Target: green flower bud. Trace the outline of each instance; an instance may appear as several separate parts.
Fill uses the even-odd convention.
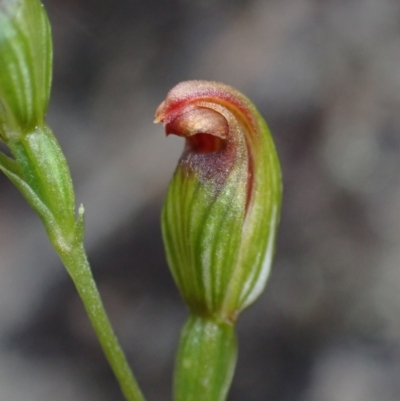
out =
[[[278,159],[272,138],[265,122],[251,102],[243,95],[234,89],[221,83],[201,81],[187,81],[179,84],[171,90],[156,112],[156,122],[163,121],[167,135],[174,134],[186,138],[186,145],[168,190],[162,214],[162,228],[168,263],[181,294],[191,311],[197,315],[216,318],[223,321],[234,322],[239,312],[255,301],[265,286],[270,269],[280,211],[281,195],[281,173]]]
[[[51,80],[52,48],[51,43],[50,26],[46,14],[39,0],[0,0],[0,137],[7,142],[10,138],[33,130],[35,126],[42,125],[47,108],[49,99]]]
[[[67,163],[59,145],[51,130],[44,121],[49,100],[52,69],[52,45],[50,27],[46,13],[39,0],[0,0],[0,138],[6,143],[12,154],[13,160],[0,153],[0,168],[13,182],[42,219],[52,242],[58,249],[67,248],[76,234],[75,203],[72,183]]]

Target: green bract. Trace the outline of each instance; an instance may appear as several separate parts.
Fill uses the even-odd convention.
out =
[[[175,134],[186,138],[186,146],[168,190],[163,210],[162,227],[168,262],[175,280],[184,299],[192,311],[201,316],[209,316],[226,321],[235,321],[238,313],[252,303],[262,292],[270,270],[281,203],[281,173],[278,159],[272,138],[265,122],[251,102],[235,89],[219,83],[200,81],[190,81],[179,84],[171,90],[157,111],[156,120],[164,123],[167,134]]]
[[[9,138],[7,144],[13,155],[18,169],[10,171],[7,165],[1,162],[7,158],[3,155],[0,159],[0,169],[10,178],[30,204],[36,211],[42,219],[54,245],[62,247],[68,246],[68,242],[72,240],[75,233],[75,202],[72,182],[66,160],[57,140],[48,126],[44,124],[17,138]],[[10,163],[15,161],[9,159]]]
[[[50,26],[45,12],[40,2],[36,0],[0,0],[0,128],[0,136],[6,141],[13,136],[33,130],[35,126],[42,124],[48,106],[51,81],[52,48],[51,43]]]

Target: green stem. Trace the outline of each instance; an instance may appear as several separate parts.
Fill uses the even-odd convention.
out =
[[[121,347],[113,331],[111,324],[107,315],[91,271],[82,242],[73,245],[67,250],[56,247],[58,253],[69,273],[83,302],[84,306],[99,340],[106,357],[120,385],[123,394],[128,401],[145,401],[134,376],[127,362]]]
[[[82,205],[79,209],[79,215],[76,221],[74,194],[72,183],[67,163],[59,145],[49,127],[44,125],[37,127],[32,131],[7,142],[15,160],[9,159],[5,155],[0,156],[0,167],[14,183],[41,218],[45,226],[49,239],[65,266],[75,285],[107,359],[119,383],[126,400],[131,401],[145,401],[112,328],[104,307],[89,265],[83,244],[84,228],[84,211]]]
[[[217,321],[211,318],[199,316],[191,313],[182,331],[176,362],[174,384],[174,401],[225,401],[232,379],[236,363],[237,353],[237,340],[233,324],[222,321]]]

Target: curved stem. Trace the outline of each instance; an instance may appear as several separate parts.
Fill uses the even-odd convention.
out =
[[[81,242],[66,250],[56,248],[59,255],[70,275],[82,300],[87,313],[99,340],[106,357],[118,381],[123,394],[128,401],[146,401],[129,366],[125,356],[113,330],[110,322],[104,307],[90,268],[84,248]]]

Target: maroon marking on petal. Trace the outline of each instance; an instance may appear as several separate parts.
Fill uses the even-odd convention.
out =
[[[218,152],[224,147],[225,141],[222,139],[213,135],[208,134],[204,133],[200,133],[187,138],[187,145],[193,152],[198,153],[207,153]]]
[[[210,135],[204,134],[198,134],[187,140],[185,149],[179,162],[180,167],[184,169],[188,174],[195,173],[200,182],[205,183],[213,183],[216,195],[222,189],[235,161],[235,148],[228,141],[224,141],[217,138],[218,143],[209,143],[210,138],[203,140]],[[192,138],[196,138],[195,146],[200,146],[202,151],[193,146]],[[221,148],[217,150],[214,148],[221,146]],[[213,142],[216,137],[212,137]],[[212,148],[212,151],[208,151]]]

